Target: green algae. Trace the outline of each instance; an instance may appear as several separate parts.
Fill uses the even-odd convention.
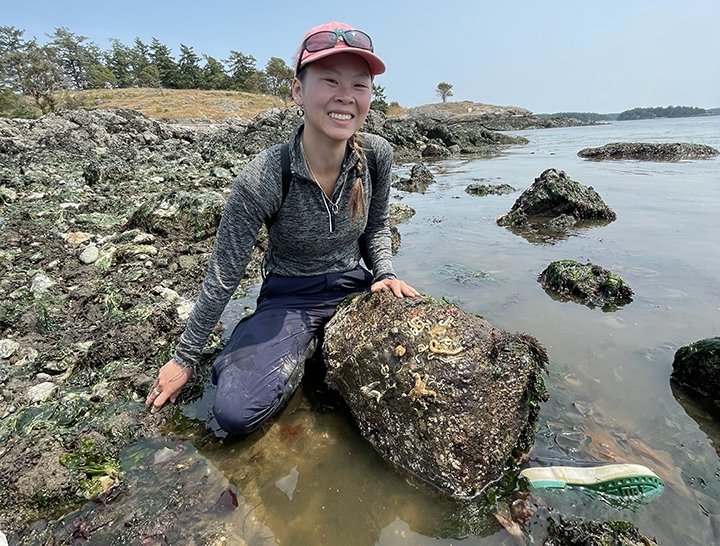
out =
[[[566,259],[552,262],[540,275],[539,279],[545,289],[554,293],[562,299],[573,300],[591,307],[601,307],[606,311],[613,310],[632,301],[633,292],[621,277],[591,263],[581,264],[573,260]]]
[[[86,498],[91,499],[105,493],[112,484],[117,484],[120,476],[118,461],[102,450],[90,439],[85,439],[76,451],[64,454],[59,457],[60,464],[85,476],[79,480],[79,485]]]

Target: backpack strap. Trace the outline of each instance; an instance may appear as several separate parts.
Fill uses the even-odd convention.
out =
[[[377,169],[375,152],[373,148],[364,149],[370,176],[371,180],[371,187],[374,188],[377,177]]]
[[[282,183],[282,193],[281,208],[289,191],[289,190],[292,177],[289,148],[289,143],[282,144],[281,153],[281,161]]]
[[[274,223],[280,210],[283,205],[289,190],[292,179],[291,165],[290,161],[289,144],[287,142],[281,146],[281,177],[282,185],[281,202],[280,206],[266,221],[266,226],[268,230]]]

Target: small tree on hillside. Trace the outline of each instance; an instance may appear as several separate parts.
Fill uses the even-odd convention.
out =
[[[386,114],[389,106],[386,100],[386,97],[384,87],[374,84],[372,86],[372,101],[370,105],[371,109],[382,112],[384,114]]]
[[[269,90],[272,95],[279,96],[283,95],[281,92],[286,86],[289,90],[293,77],[293,70],[287,66],[283,59],[276,57],[271,57],[266,66],[265,70],[267,77],[267,82]]]
[[[251,85],[250,79],[256,71],[256,59],[251,55],[247,55],[239,51],[231,50],[228,60],[226,61],[232,82],[232,86],[236,89],[246,91],[250,89]]]
[[[201,67],[199,65],[200,59],[194,51],[194,47],[180,44],[180,57],[178,63],[178,86],[182,89],[197,89],[202,86],[203,74]]]
[[[453,85],[446,82],[441,82],[437,85],[436,94],[441,98],[443,103],[445,103],[448,97],[453,95],[452,89]]]
[[[87,37],[74,34],[65,27],[58,27],[50,37],[52,41],[48,45],[55,49],[58,62],[68,81],[69,87],[77,89],[84,89],[91,87],[88,75],[88,69],[92,66],[100,63],[102,59],[99,47],[93,43],[88,41]]]
[[[170,48],[161,42],[157,38],[153,38],[150,47],[150,59],[157,68],[159,74],[160,86],[168,88],[178,88],[178,66],[171,54]]]
[[[61,89],[67,88],[67,81],[57,58],[55,49],[46,45],[40,47],[34,39],[27,44],[24,52],[20,53],[22,55],[23,71],[20,79],[20,83],[23,93],[32,97],[37,105],[44,114],[55,110],[56,106],[55,92]]]

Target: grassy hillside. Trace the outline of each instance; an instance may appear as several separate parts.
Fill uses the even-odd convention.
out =
[[[204,90],[185,90],[146,88],[127,88],[122,89],[88,90],[65,92],[68,106],[92,108],[124,108],[138,110],[150,118],[169,120],[224,120],[230,118],[251,119],[261,111],[274,107],[284,107],[284,102],[279,97],[234,91]]]

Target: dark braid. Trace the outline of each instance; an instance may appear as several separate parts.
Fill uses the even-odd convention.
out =
[[[352,145],[354,149],[360,156],[355,165],[356,177],[352,188],[348,206],[349,212],[351,218],[357,218],[363,216],[365,211],[365,201],[363,187],[363,182],[364,164],[366,159],[359,134],[355,133],[352,138]]]

